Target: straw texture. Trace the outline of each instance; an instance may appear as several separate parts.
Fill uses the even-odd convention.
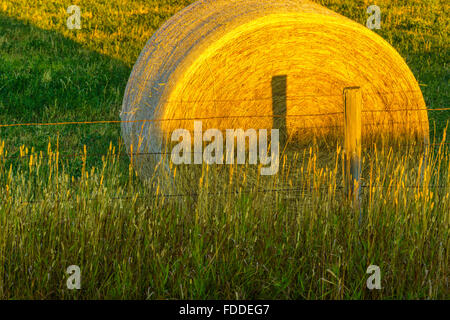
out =
[[[164,151],[164,142],[176,128],[184,128],[193,131],[193,120],[167,120],[202,118],[203,130],[210,128],[226,129],[239,128],[270,129],[279,125],[278,118],[269,115],[281,116],[286,135],[295,143],[309,139],[306,128],[317,127],[325,134],[336,132],[332,127],[343,125],[343,92],[344,87],[357,86],[362,88],[363,104],[363,135],[378,133],[397,134],[407,138],[427,138],[429,130],[427,112],[417,110],[425,108],[425,103],[416,80],[404,60],[387,42],[366,27],[312,2],[300,0],[201,0],[184,9],[169,20],[150,39],[134,67],[126,89],[121,116],[122,121],[165,119],[166,121],[122,123],[122,135],[130,153],[158,153]],[[144,157],[134,157],[136,166],[143,177],[150,177],[162,156],[149,155]]]

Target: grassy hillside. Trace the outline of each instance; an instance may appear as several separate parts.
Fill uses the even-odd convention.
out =
[[[236,298],[343,299],[372,298],[379,299],[448,298],[450,182],[450,158],[447,144],[434,149],[427,159],[425,174],[415,151],[403,149],[397,155],[388,149],[364,154],[363,227],[358,225],[357,213],[342,201],[341,174],[342,151],[331,152],[327,166],[320,162],[316,145],[283,163],[278,179],[254,182],[248,166],[221,169],[201,167],[191,171],[197,178],[190,197],[168,197],[157,195],[139,181],[119,145],[120,125],[97,125],[0,128],[0,299],[27,298]],[[157,0],[81,1],[9,0],[0,2],[0,123],[118,120],[123,94],[132,66],[148,39],[170,16],[193,1]],[[405,59],[420,83],[429,108],[449,107],[448,1],[380,1],[376,2],[382,9],[382,29],[377,32],[396,48]],[[370,1],[328,0],[320,3],[363,24]],[[370,291],[365,288],[366,268],[371,264],[380,265],[382,272],[382,291]],[[82,291],[68,291],[65,286],[66,268],[71,264],[81,265]],[[82,11],[82,30],[68,30],[66,7],[78,4]],[[448,111],[430,112],[430,122],[440,140],[450,116]],[[219,178],[226,177],[227,183],[217,184]]]

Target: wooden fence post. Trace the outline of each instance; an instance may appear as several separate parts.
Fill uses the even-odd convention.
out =
[[[361,183],[360,179],[361,173],[361,118],[362,96],[360,87],[349,87],[344,89],[344,120],[345,140],[344,144],[345,158],[345,169],[344,174],[346,195],[349,200],[353,201],[354,207],[360,210],[360,197]]]

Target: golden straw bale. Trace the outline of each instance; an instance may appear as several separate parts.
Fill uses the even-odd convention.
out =
[[[126,89],[121,116],[123,122],[122,133],[129,152],[142,153],[159,153],[164,151],[164,142],[177,127],[193,130],[193,119],[202,119],[204,130],[215,128],[222,130],[236,128],[272,129],[278,117],[284,117],[285,133],[293,142],[301,143],[308,139],[312,128],[321,134],[336,133],[336,127],[343,126],[343,88],[351,86],[361,86],[363,101],[363,134],[396,134],[408,138],[427,138],[429,132],[428,119],[424,100],[417,81],[401,56],[384,40],[366,27],[310,1],[298,0],[201,0],[189,6],[168,20],[150,39],[134,67]],[[135,157],[140,172],[145,178],[154,172],[155,163],[161,159],[159,155],[150,155],[143,157]],[[286,102],[280,115],[276,109],[278,98]]]

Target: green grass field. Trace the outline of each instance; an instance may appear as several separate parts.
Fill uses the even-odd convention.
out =
[[[196,169],[195,197],[170,197],[158,195],[138,180],[120,143],[120,126],[110,124],[0,128],[0,299],[95,299],[118,298],[151,299],[171,298],[222,299],[449,299],[449,268],[450,154],[444,138],[450,111],[435,111],[429,115],[435,143],[444,143],[431,151],[422,180],[416,150],[368,150],[364,155],[363,227],[358,226],[357,213],[342,203],[341,176],[342,151],[334,149],[326,166],[319,161],[320,153],[315,146],[286,160],[277,179],[255,183],[248,166],[223,169],[202,167]],[[148,39],[170,16],[193,1],[160,0],[76,1],[11,0],[0,2],[0,124],[11,123],[118,120],[125,87],[133,65]],[[420,84],[428,107],[432,109],[449,107],[449,27],[448,14],[450,6],[446,1],[418,0],[412,1],[377,1],[383,13],[382,29],[377,32],[397,49],[407,62]],[[365,25],[368,1],[330,0],[318,2]],[[383,290],[366,290],[366,268],[372,264],[381,266]],[[82,273],[82,290],[67,290],[65,269],[71,265],[80,265]],[[73,3],[82,8],[82,30],[68,30],[66,8]],[[236,177],[249,177],[240,183]],[[227,183],[216,183],[224,176]],[[289,187],[289,192],[275,191]]]

